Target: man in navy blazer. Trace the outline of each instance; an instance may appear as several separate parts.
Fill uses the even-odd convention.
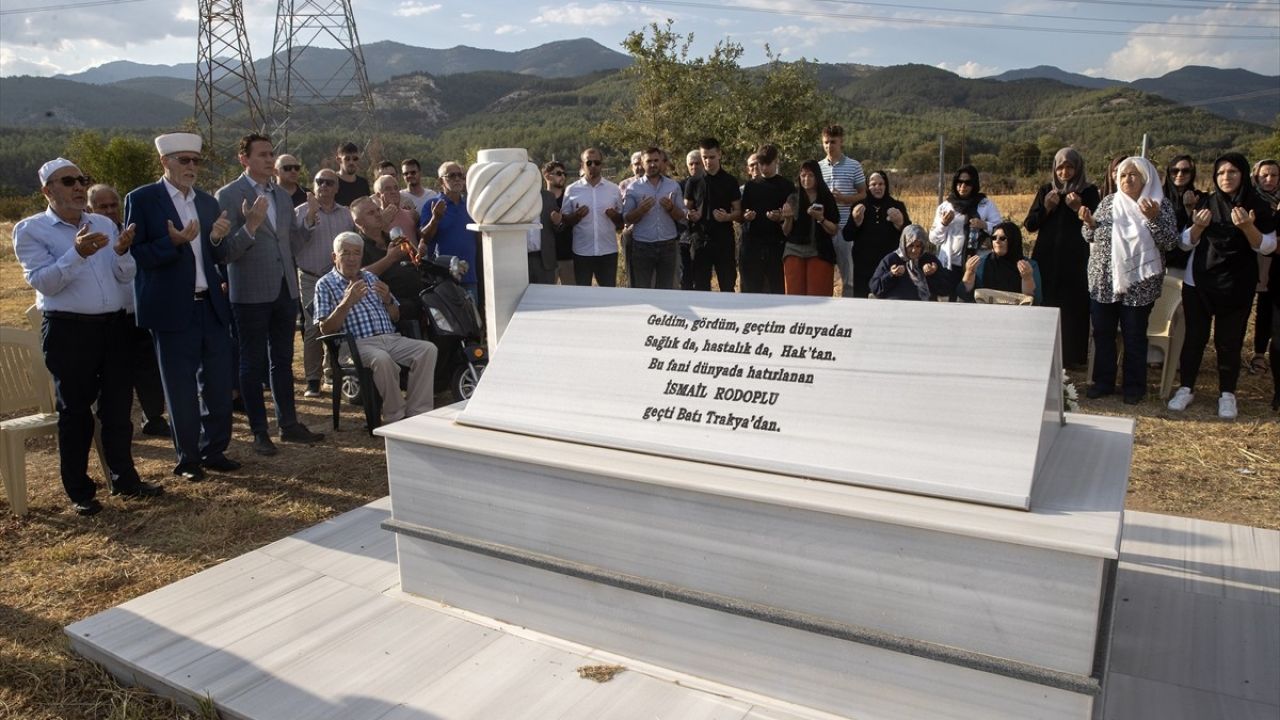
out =
[[[152,331],[164,390],[170,408],[172,433],[178,461],[173,473],[192,481],[204,479],[204,468],[230,473],[241,465],[225,456],[231,433],[232,397],[231,312],[216,265],[226,254],[220,243],[230,231],[230,222],[213,197],[193,187],[202,161],[200,135],[173,132],[154,139],[165,174],[158,182],[137,188],[127,195],[125,203],[126,223],[137,226],[132,252],[138,269],[134,282],[137,324]]]

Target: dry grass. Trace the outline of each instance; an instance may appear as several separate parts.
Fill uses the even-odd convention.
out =
[[[382,443],[361,430],[357,410],[347,410],[342,430],[311,450],[285,445],[277,458],[261,459],[249,453],[247,427],[238,415],[230,455],[246,461],[244,471],[195,484],[171,480],[172,449],[168,441],[142,437],[134,447],[139,470],[145,478],[164,481],[169,493],[157,501],[143,502],[104,497],[105,512],[90,519],[70,513],[57,476],[57,456],[51,439],[30,443],[27,464],[31,512],[17,519],[0,507],[0,718],[149,720],[197,716],[145,691],[121,687],[96,666],[69,651],[61,627],[375,499],[387,493]],[[1152,398],[1134,409],[1115,400],[1081,401],[1084,412],[1137,417],[1137,439],[1126,507],[1280,529],[1280,424],[1269,410],[1271,378],[1243,374],[1240,386],[1240,420],[1230,423],[1216,420],[1214,402],[1202,399],[1176,418]],[[8,224],[0,224],[0,324],[24,326],[23,313],[33,298],[13,258]],[[327,401],[298,398],[299,413],[310,427],[328,432]],[[1019,221],[1031,201],[1031,195],[994,198],[1003,213]],[[924,224],[932,218],[933,198],[909,198],[910,213]],[[1082,392],[1086,384],[1078,374],[1072,378]],[[100,472],[91,460],[91,475]]]

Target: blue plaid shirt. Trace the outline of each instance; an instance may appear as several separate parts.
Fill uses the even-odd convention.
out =
[[[361,277],[368,285],[370,289],[360,301],[349,310],[345,318],[342,330],[358,339],[381,335],[396,333],[396,329],[378,294],[372,289],[379,279],[369,272],[361,270]],[[314,316],[317,325],[330,316],[341,301],[350,282],[334,268],[319,279],[315,289]],[[398,301],[392,295],[392,302],[398,305]]]

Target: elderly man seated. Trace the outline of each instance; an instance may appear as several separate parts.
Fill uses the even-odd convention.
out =
[[[399,304],[386,285],[371,273],[361,269],[365,241],[355,232],[342,232],[333,241],[334,269],[323,276],[316,284],[314,316],[323,334],[346,332],[356,338],[356,346],[363,364],[371,369],[377,389],[383,399],[382,414],[386,423],[432,410],[434,391],[433,386],[437,349],[433,343],[402,337],[394,328],[399,314]],[[400,364],[409,366],[407,397],[402,397],[399,390]]]

